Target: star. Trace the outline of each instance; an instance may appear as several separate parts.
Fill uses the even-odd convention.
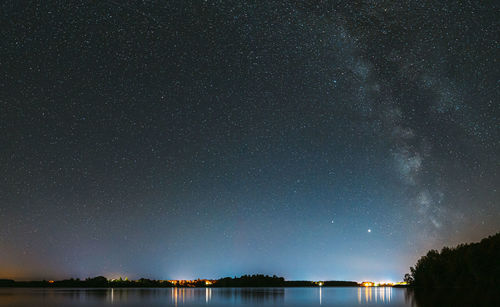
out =
[[[193,1],[171,1],[164,5],[151,1],[106,1],[98,5],[90,1],[67,1],[61,6],[45,0],[33,10],[2,9],[4,19],[29,20],[45,31],[30,32],[30,27],[18,21],[2,28],[2,56],[0,118],[1,139],[0,226],[1,265],[22,270],[12,278],[77,277],[126,271],[136,277],[173,278],[185,274],[192,277],[221,277],[263,271],[300,279],[317,275],[364,280],[368,264],[375,279],[391,276],[402,277],[429,245],[439,247],[489,236],[500,229],[498,158],[500,140],[497,74],[494,4],[449,4],[437,1],[408,2],[408,9],[375,7],[367,11],[354,9],[350,1],[343,0],[331,10],[328,5],[310,6],[298,1],[271,0],[257,6],[241,0],[236,7],[216,0],[205,6]],[[361,228],[371,223],[382,232],[363,238]],[[370,247],[350,262],[352,251],[366,246]],[[288,247],[300,247],[285,255],[278,240]],[[414,26],[414,19],[423,20],[433,28]],[[391,249],[391,261],[372,256],[386,253]],[[336,253],[335,264],[321,255]],[[91,251],[90,257],[80,257],[81,251]],[[295,261],[311,257],[320,261]],[[461,17],[459,28],[452,17]],[[232,255],[232,262],[219,255]],[[120,243],[121,249],[107,248]],[[458,37],[468,44],[456,43]]]

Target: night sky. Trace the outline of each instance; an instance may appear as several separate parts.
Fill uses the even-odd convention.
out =
[[[500,230],[500,126],[499,7],[496,1],[265,1],[220,0],[216,1],[29,1],[13,0],[0,3],[0,277],[17,279],[86,277],[95,276],[166,279],[213,278],[255,273],[274,274],[290,279],[335,280],[399,280],[427,249],[479,240]]]

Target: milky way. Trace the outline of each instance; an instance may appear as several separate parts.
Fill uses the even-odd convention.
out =
[[[1,5],[0,50],[0,170],[0,278],[56,278],[98,275],[159,278],[214,278],[250,273],[278,274],[290,279],[399,280],[427,249],[477,240],[500,230],[499,170],[500,142],[499,118],[498,7],[493,2],[395,1],[55,1],[34,2],[6,1]]]

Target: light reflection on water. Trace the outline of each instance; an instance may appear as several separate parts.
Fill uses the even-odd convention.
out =
[[[357,296],[358,304],[362,304],[363,302],[367,303],[371,303],[373,302],[383,304],[387,303],[391,303],[392,292],[393,288],[391,287],[359,287],[357,292]]]
[[[344,288],[317,287],[313,288],[189,288],[111,289],[83,289],[57,288],[53,289],[31,288],[0,288],[0,306],[103,306],[251,306],[413,306],[417,307],[426,306],[494,306],[497,301],[488,300],[489,295],[484,291],[474,292],[460,291],[455,293],[445,290],[430,293],[426,292],[414,293],[410,289],[385,287],[358,287]]]

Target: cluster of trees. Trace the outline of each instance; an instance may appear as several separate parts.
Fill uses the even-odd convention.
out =
[[[323,284],[323,286],[330,287],[357,287],[360,285],[356,282],[352,281],[325,281]]]
[[[275,275],[271,276],[258,274],[259,275],[244,275],[240,277],[233,277],[235,278],[228,277],[220,279],[213,285],[216,287],[281,287],[285,286],[285,280],[283,277],[279,277]]]
[[[143,278],[137,280],[133,280],[131,281],[127,279],[118,278],[120,279],[116,279],[108,281],[108,286],[111,287],[137,287],[141,288],[160,287],[171,287],[173,286],[170,282],[161,280],[154,280]]]
[[[71,279],[55,281],[35,281],[17,282],[13,280],[0,279],[0,287],[73,287],[92,288],[113,287],[117,288],[122,287],[134,287],[141,288],[152,287],[150,288],[179,286],[184,287],[206,287],[205,280],[197,280],[187,283],[183,283],[178,285],[174,285],[167,281],[146,279],[142,278],[138,280],[118,279],[109,280],[103,276],[92,277],[84,280],[76,279]],[[259,275],[244,275],[240,277],[228,277],[217,280],[210,286],[215,287],[315,287],[319,286],[317,282],[309,281],[287,281],[282,277],[257,274]],[[323,286],[338,287],[345,287],[358,286],[357,282],[347,281],[326,281],[322,283]]]
[[[66,287],[70,288],[75,287],[90,288],[113,287],[117,288],[122,287],[135,287],[139,288],[154,287],[172,287],[173,285],[167,281],[153,280],[141,278],[141,279],[133,281],[126,279],[121,279],[109,280],[103,276],[96,276],[98,277],[88,278],[84,280],[78,279],[70,279],[55,281],[23,281],[25,282],[10,280],[0,280],[0,286],[9,287]]]
[[[475,286],[488,288],[499,287],[500,283],[500,233],[484,239],[478,243],[466,244],[461,244],[454,248],[445,247],[439,252],[435,250],[431,250],[424,256],[420,258],[415,266],[410,268],[410,274],[405,274],[405,279],[410,285],[420,288],[458,288]]]
[[[180,287],[206,287],[207,285],[204,279],[198,279],[196,280],[184,280],[178,283],[174,283],[173,286]]]
[[[275,275],[271,276],[265,275],[244,275],[240,277],[236,277],[232,278],[228,277],[220,279],[213,285],[216,287],[317,287],[318,283],[311,281],[286,281],[283,277],[279,277]],[[359,283],[351,281],[324,281],[322,285],[328,287],[357,287]]]
[[[0,279],[0,287],[9,287],[14,285],[15,283],[15,281],[10,279]]]
[[[357,287],[360,285],[356,282],[352,281],[324,281],[323,283],[322,281],[322,286],[329,287]],[[285,286],[288,287],[315,287],[319,286],[318,282],[308,281],[285,281]]]

